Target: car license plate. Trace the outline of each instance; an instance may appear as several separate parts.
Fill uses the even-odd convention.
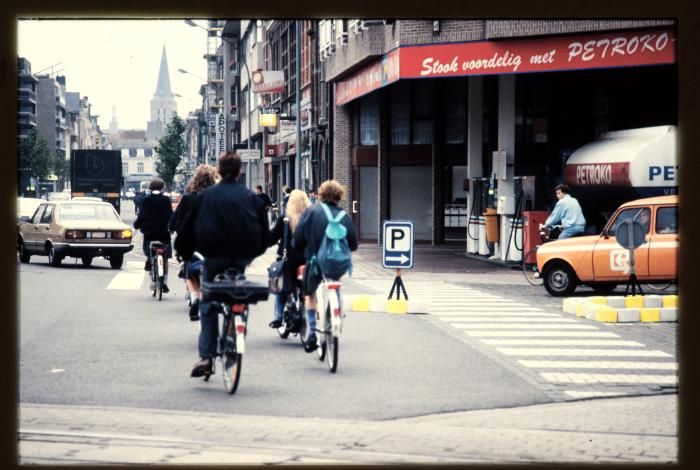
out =
[[[91,238],[106,238],[106,236],[105,232],[92,232],[91,234]]]

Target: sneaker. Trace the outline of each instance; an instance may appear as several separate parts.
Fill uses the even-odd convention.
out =
[[[198,300],[195,300],[195,301],[191,303],[189,310],[189,317],[191,321],[198,321],[199,319],[199,313],[198,315],[199,308],[199,304]]]
[[[169,291],[169,289],[167,285],[166,284],[162,284],[161,287],[163,293],[168,293]]]
[[[209,358],[201,358],[194,366],[191,372],[191,377],[207,377],[213,373],[213,361]]]
[[[269,323],[270,328],[276,329],[282,326],[284,321],[276,319]]]
[[[314,351],[318,348],[317,340],[315,335],[310,335],[306,341],[304,347],[305,352],[310,353]]]
[[[145,263],[144,270],[146,271],[150,271],[151,269],[151,265],[150,260],[147,260]]]

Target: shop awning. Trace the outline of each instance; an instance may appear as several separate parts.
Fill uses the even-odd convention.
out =
[[[658,126],[645,128],[606,132],[599,140],[585,145],[576,150],[566,162],[564,173],[566,183],[573,187],[601,186],[662,187],[676,187],[678,167],[676,148],[676,126]]]

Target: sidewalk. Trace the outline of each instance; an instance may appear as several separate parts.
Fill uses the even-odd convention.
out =
[[[525,463],[538,462],[643,462],[666,463],[677,462],[677,394],[658,396],[589,400],[505,409],[481,410],[385,421],[366,421],[195,413],[178,411],[24,404],[20,404],[19,449],[21,464],[36,463],[66,464],[73,463],[268,463],[398,463],[453,462]]]

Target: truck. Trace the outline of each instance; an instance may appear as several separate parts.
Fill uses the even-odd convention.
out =
[[[122,185],[122,171],[121,152],[117,150],[84,149],[71,151],[70,167],[71,189],[71,198],[80,197],[97,197],[112,204],[120,214],[120,197]]]

